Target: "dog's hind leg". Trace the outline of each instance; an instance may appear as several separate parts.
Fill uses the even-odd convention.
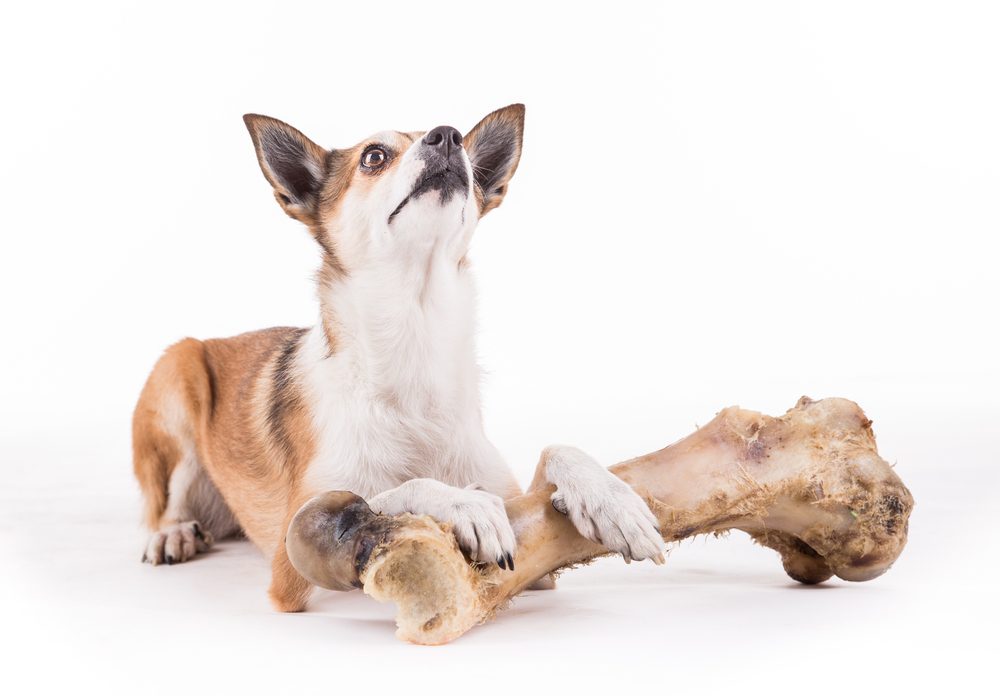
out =
[[[223,538],[239,531],[239,526],[228,507],[196,457],[190,453],[181,457],[171,473],[167,489],[167,504],[147,543],[142,559],[155,565],[165,563],[169,565],[189,560],[195,555],[206,551],[212,546],[215,538]]]
[[[183,562],[208,549],[216,538],[221,538],[239,531],[239,525],[197,457],[195,440],[200,409],[211,407],[211,397],[201,342],[188,339],[171,347],[158,362],[147,382],[135,411],[133,422],[133,451],[135,472],[145,499],[145,523],[153,531],[143,554],[143,561],[157,565]]]

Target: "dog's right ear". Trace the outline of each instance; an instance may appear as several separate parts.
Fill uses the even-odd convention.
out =
[[[525,111],[524,104],[513,104],[491,113],[481,120],[464,138],[464,145],[473,166],[473,178],[481,194],[480,203],[480,217],[502,203],[510,180],[517,168],[521,154]]]
[[[318,205],[319,191],[325,176],[327,152],[296,129],[277,119],[255,114],[247,114],[243,117],[252,138],[262,172],[273,188],[276,199],[287,214],[309,226],[315,225],[318,220]]]

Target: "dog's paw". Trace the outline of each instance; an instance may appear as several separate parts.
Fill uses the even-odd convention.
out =
[[[456,494],[434,517],[451,525],[460,547],[471,559],[486,563],[497,563],[501,568],[513,570],[516,550],[516,538],[507,516],[503,500],[498,496],[481,490],[457,489]]]
[[[650,559],[659,564],[663,564],[666,547],[658,528],[657,520],[645,502],[630,486],[576,448],[562,447],[549,451],[550,466],[565,467],[572,474],[559,476],[556,490],[551,497],[553,507],[561,513],[567,515],[582,536],[622,555],[626,561]]]
[[[171,565],[189,560],[198,553],[207,551],[213,543],[212,534],[202,529],[197,521],[188,521],[166,527],[152,534],[148,542],[141,561],[157,565],[164,564]]]
[[[496,563],[502,568],[513,569],[516,549],[516,539],[507,516],[503,500],[498,496],[471,486],[464,488],[458,488],[433,479],[421,478],[410,480],[395,488],[376,495],[367,502],[376,514],[394,515],[406,512],[419,515],[428,515],[441,522],[450,524],[460,547],[472,560],[487,563]]]

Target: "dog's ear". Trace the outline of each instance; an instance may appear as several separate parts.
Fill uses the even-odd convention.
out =
[[[296,129],[277,119],[255,114],[247,114],[243,118],[252,138],[263,174],[274,189],[275,198],[288,215],[310,226],[316,224],[319,193],[325,174],[327,152]]]
[[[463,142],[473,167],[473,176],[482,196],[481,215],[498,206],[503,200],[509,181],[517,168],[521,153],[525,108],[523,104],[514,104],[495,111],[486,116],[464,137]]]

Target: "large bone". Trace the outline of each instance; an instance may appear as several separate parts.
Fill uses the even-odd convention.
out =
[[[841,399],[803,400],[779,419],[734,407],[723,410],[710,423],[666,449],[613,466],[611,471],[631,485],[650,504],[666,541],[738,528],[780,553],[787,574],[801,583],[819,583],[835,575],[850,581],[870,580],[888,570],[904,547],[913,498],[889,465],[878,456],[870,421],[855,403]],[[360,587],[377,600],[397,604],[397,637],[420,644],[440,644],[456,638],[475,625],[488,620],[515,595],[546,574],[609,552],[578,534],[570,521],[551,506],[552,487],[544,483],[507,503],[507,513],[518,539],[515,572],[467,562],[448,527],[425,516],[375,516],[361,498],[345,492],[329,492],[308,502],[293,519],[285,543],[294,567],[314,584],[338,590]]]

